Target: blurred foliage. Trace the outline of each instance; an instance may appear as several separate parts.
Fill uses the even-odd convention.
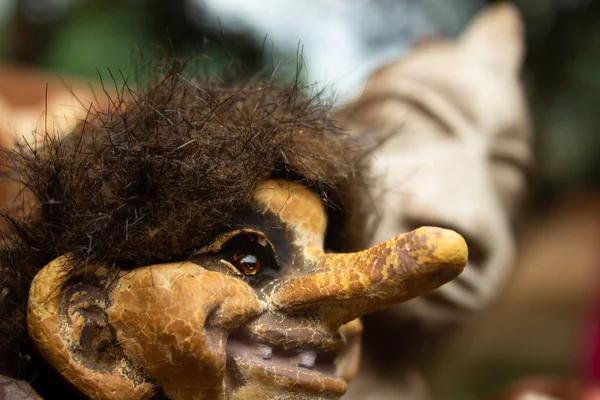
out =
[[[529,51],[526,66],[526,73],[539,145],[538,155],[544,178],[560,191],[569,190],[580,186],[596,187],[600,186],[600,83],[600,1],[591,1],[578,8],[573,8],[555,16],[549,29],[542,33],[530,29],[529,40]]]
[[[110,69],[116,71],[122,71],[126,74],[131,72],[136,53],[145,58],[153,59],[159,56],[159,48],[152,46],[147,39],[145,32],[144,15],[139,13],[131,6],[118,6],[114,3],[93,3],[88,7],[78,7],[71,10],[64,22],[52,24],[52,39],[43,50],[36,61],[45,67],[65,74],[79,76],[91,76],[95,74],[97,67],[102,74],[104,69]]]
[[[26,2],[21,2],[12,21],[0,27],[0,54],[6,59],[23,63],[29,63],[62,75],[96,79],[100,76],[104,80],[120,84],[142,65],[167,57],[199,57],[201,71],[209,75],[215,75],[234,66],[240,71],[250,73],[260,68],[260,53],[251,41],[242,37],[226,36],[215,27],[205,32],[195,30],[185,20],[182,1],[162,1],[158,0],[138,1],[89,1],[76,1],[57,19],[40,23],[27,17]]]

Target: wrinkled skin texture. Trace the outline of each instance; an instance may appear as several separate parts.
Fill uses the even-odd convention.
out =
[[[379,333],[367,337],[366,364],[347,396],[351,399],[377,399],[400,398],[408,391],[414,399],[431,397],[418,379],[406,378],[406,371],[425,358],[418,349],[426,347],[422,342],[430,332],[443,332],[488,305],[503,288],[512,271],[516,251],[510,221],[526,189],[526,173],[532,162],[530,125],[519,76],[523,53],[523,35],[521,21],[515,8],[508,4],[501,4],[482,12],[457,41],[432,40],[419,46],[405,58],[383,68],[373,75],[348,117],[352,121],[355,134],[376,141],[386,138],[385,143],[374,152],[375,196],[379,215],[373,222],[373,237],[367,247],[396,232],[408,231],[422,225],[433,225],[454,229],[466,238],[471,256],[464,273],[454,281],[428,294],[369,317],[365,322],[365,330]],[[397,345],[400,335],[412,335],[410,339],[403,337],[401,350]]]
[[[48,362],[84,394],[95,399],[147,399],[160,392],[172,399],[331,399],[340,397],[358,368],[360,324],[357,318],[364,314],[414,297],[436,288],[459,275],[466,263],[467,249],[463,238],[453,231],[426,227],[398,236],[362,252],[347,254],[327,254],[322,248],[327,225],[325,209],[320,199],[307,188],[287,181],[267,181],[256,191],[254,209],[241,214],[233,229],[196,253],[190,261],[144,267],[129,271],[110,271],[102,267],[90,266],[84,271],[73,271],[68,255],[55,260],[37,274],[31,288],[28,315],[29,334]],[[256,273],[257,259],[261,269]]]

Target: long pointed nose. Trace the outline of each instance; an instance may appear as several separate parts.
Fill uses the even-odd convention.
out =
[[[332,326],[339,326],[363,315],[397,303],[403,302],[432,290],[457,277],[465,267],[468,255],[466,241],[457,233],[450,230],[433,227],[423,227],[389,240],[362,252],[345,254],[321,254],[318,258],[319,268],[312,274],[292,279],[278,288],[272,296],[272,301],[275,307],[286,313],[302,312],[308,309],[316,310],[323,320]]]

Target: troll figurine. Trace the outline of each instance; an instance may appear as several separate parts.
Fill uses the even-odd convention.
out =
[[[282,89],[268,83],[232,84],[192,81],[178,66],[140,95],[130,90],[113,98],[107,111],[89,108],[83,121],[63,138],[49,132],[7,154],[10,167],[24,187],[18,207],[4,214],[7,226],[1,246],[0,374],[28,381],[43,399],[337,399],[345,393],[348,382],[357,372],[360,355],[360,316],[429,292],[459,275],[467,263],[467,244],[455,231],[425,226],[365,249],[357,248],[366,210],[366,153],[328,117],[328,107],[306,98],[300,87]]]

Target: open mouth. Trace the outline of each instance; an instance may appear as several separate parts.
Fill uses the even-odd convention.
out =
[[[227,345],[228,363],[234,362],[242,374],[247,378],[251,377],[293,390],[299,390],[312,392],[341,394],[345,393],[348,382],[336,375],[338,359],[343,356],[343,349],[345,345],[342,340],[331,340],[318,343],[313,338],[307,337],[297,342],[269,340],[252,333],[246,328],[242,328],[230,334]]]

